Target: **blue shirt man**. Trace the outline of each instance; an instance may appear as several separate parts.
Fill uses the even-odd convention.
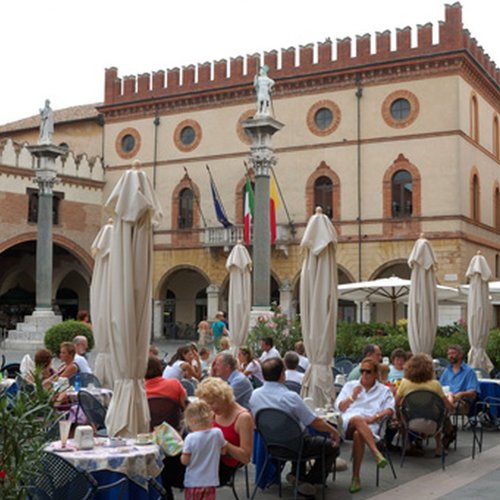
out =
[[[236,402],[249,410],[249,401],[253,391],[253,387],[249,379],[237,369],[237,362],[233,355],[229,353],[221,353],[216,358],[213,366],[215,375],[228,382],[233,390]]]
[[[479,390],[479,385],[476,374],[473,369],[463,362],[464,353],[462,347],[458,345],[453,345],[448,347],[447,355],[450,363],[443,373],[440,378],[440,382],[442,386],[449,386],[450,390],[449,398],[452,403],[456,402],[461,399],[466,398],[475,399]]]

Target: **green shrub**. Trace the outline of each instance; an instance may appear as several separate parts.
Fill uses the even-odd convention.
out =
[[[59,356],[59,348],[61,343],[67,341],[72,341],[75,336],[82,335],[86,337],[88,341],[88,350],[90,351],[94,345],[94,339],[92,329],[86,324],[82,322],[74,320],[67,320],[53,326],[46,331],[44,339],[45,346],[55,355]]]
[[[489,336],[486,349],[488,355],[493,363],[497,369],[500,369],[500,329],[496,328],[491,330]]]

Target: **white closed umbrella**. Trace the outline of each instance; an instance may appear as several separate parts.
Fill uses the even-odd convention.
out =
[[[408,304],[408,332],[410,348],[413,353],[426,353],[431,355],[435,340],[438,320],[438,312],[435,271],[436,259],[431,245],[427,239],[420,237],[416,242],[407,261],[411,269],[411,283]]]
[[[95,346],[97,354],[95,359],[94,372],[99,379],[103,387],[112,388],[114,379],[112,372],[111,365],[109,342],[110,332],[110,309],[109,268],[112,234],[112,224],[113,220],[109,218],[108,223],[101,228],[93,242],[91,248],[91,252],[95,260],[94,268],[90,288],[90,310]]]
[[[239,240],[231,251],[226,262],[226,268],[229,273],[228,320],[232,343],[235,348],[245,344],[249,331],[251,307],[251,280],[252,260],[245,246],[244,247]]]
[[[492,275],[492,273],[484,256],[479,252],[470,261],[466,274],[469,279],[469,286],[467,306],[467,324],[469,341],[471,346],[468,355],[468,363],[471,367],[484,369],[488,372],[493,369],[493,365],[486,352],[486,348],[489,332],[489,320],[490,306],[488,282]]]
[[[161,217],[159,203],[150,181],[144,172],[139,169],[141,162],[135,161],[132,169],[125,172],[116,185],[106,203],[106,208],[114,213],[114,219],[110,260],[110,311],[111,317],[110,340],[110,348],[113,371],[115,375],[114,392],[106,417],[106,425],[109,435],[132,436],[149,431],[150,416],[144,386],[144,378],[146,369],[151,327],[153,250],[153,225],[158,224]]]
[[[332,369],[332,362],[335,349],[336,337],[337,305],[337,268],[335,258],[337,239],[337,234],[329,218],[323,214],[321,209],[317,207],[315,215],[310,218],[300,245],[305,249],[305,256],[302,267],[300,282],[300,302],[302,334],[306,350],[310,363],[302,382],[302,397],[312,397],[315,407],[322,407],[331,402],[335,396]]]

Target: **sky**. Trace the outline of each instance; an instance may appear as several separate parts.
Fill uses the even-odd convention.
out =
[[[104,69],[113,66],[118,68],[120,77],[261,52],[302,45],[314,42],[360,35],[410,26],[416,30],[416,25],[432,22],[437,30],[438,20],[444,20],[444,0],[306,0],[194,0],[179,2],[171,0],[89,0],[77,2],[73,0],[15,0],[1,3],[0,43],[2,74],[0,80],[0,125],[37,114],[47,97],[55,110],[76,105],[102,102],[104,93]],[[500,39],[499,35],[500,2],[496,0],[461,0],[464,24],[495,62],[500,65]]]

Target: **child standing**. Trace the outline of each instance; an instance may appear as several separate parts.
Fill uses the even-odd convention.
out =
[[[220,456],[226,453],[227,444],[220,429],[212,427],[212,416],[210,408],[204,400],[197,400],[189,405],[185,411],[185,420],[191,431],[185,438],[181,461],[186,467],[184,482],[184,490],[185,500],[215,500],[216,496],[215,490],[219,483],[218,472]]]

